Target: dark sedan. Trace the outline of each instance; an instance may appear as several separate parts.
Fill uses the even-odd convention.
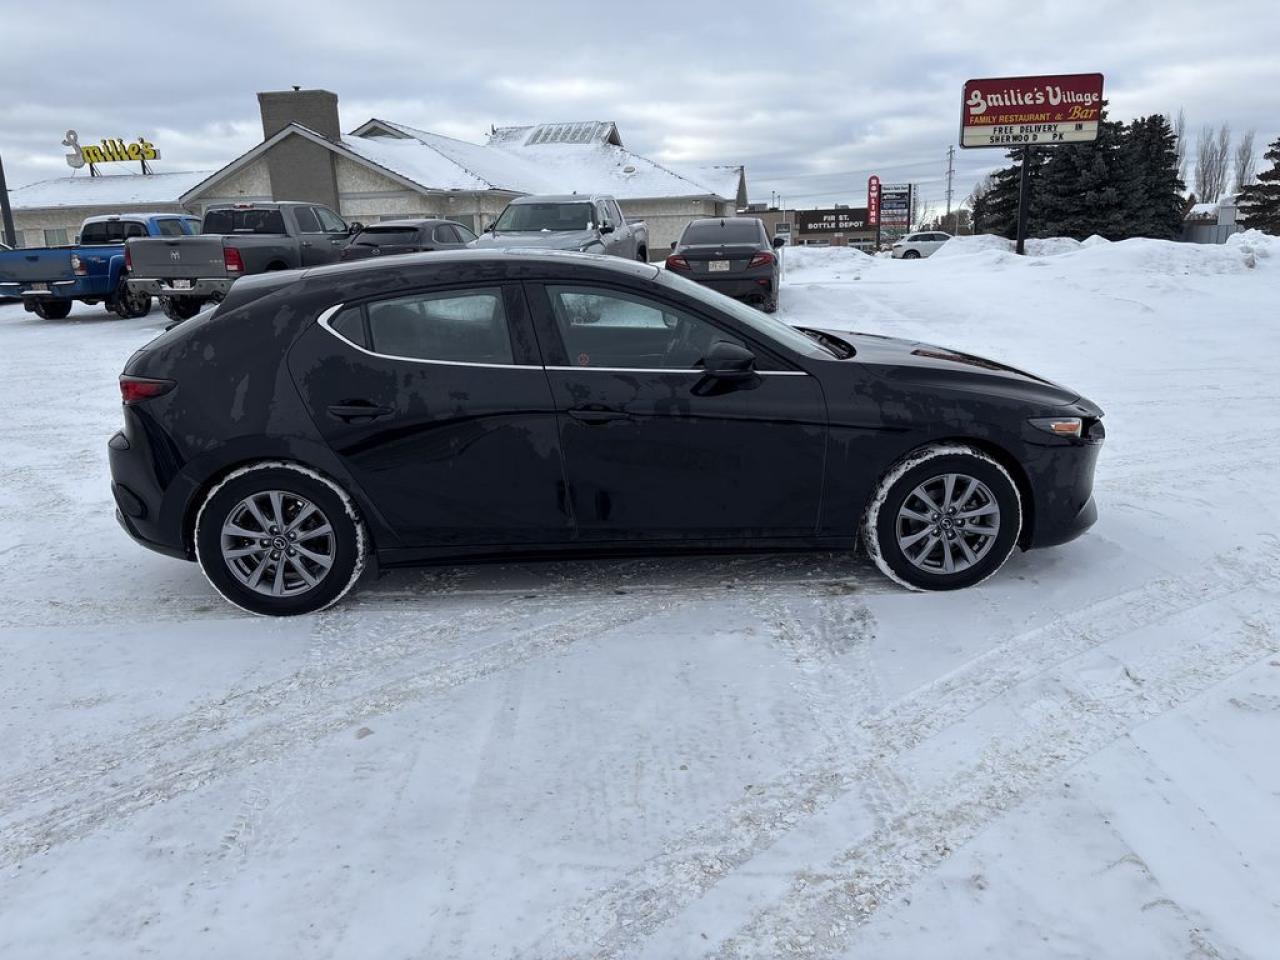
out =
[[[357,260],[375,256],[463,249],[476,241],[476,235],[462,224],[442,219],[406,219],[381,222],[361,228],[341,251],[340,259],[344,261]]]
[[[451,558],[636,551],[866,547],[885,575],[917,589],[951,589],[978,583],[999,569],[1013,549],[1060,545],[1093,523],[1092,474],[1103,436],[1100,409],[1075,392],[995,362],[939,347],[875,336],[793,328],[666,270],[613,258],[570,253],[475,251],[385,259],[242,279],[219,307],[167,332],[133,355],[120,378],[125,426],[108,443],[117,516],[130,535],[158,551],[198,561],[210,581],[231,603],[260,614],[297,614],[324,608],[347,592],[370,560],[389,567]]]
[[[728,296],[756,305],[769,314],[776,311],[779,279],[779,264],[774,249],[783,245],[781,238],[771,241],[763,222],[756,218],[734,217],[694,220],[686,226],[679,240],[672,245],[673,253],[666,260],[667,268]]]

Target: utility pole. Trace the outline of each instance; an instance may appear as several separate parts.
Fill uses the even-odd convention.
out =
[[[955,145],[948,146],[948,162],[947,177],[946,200],[946,215],[945,220],[950,220],[953,194],[953,182],[954,170],[953,165]],[[957,232],[954,224],[952,224],[952,233]]]
[[[16,235],[4,172],[2,158],[0,158],[0,219],[2,217],[4,242],[9,246],[15,248],[19,246],[17,242]]]

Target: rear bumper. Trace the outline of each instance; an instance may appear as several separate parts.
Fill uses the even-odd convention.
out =
[[[180,520],[166,516],[164,492],[157,481],[152,455],[145,449],[148,445],[145,431],[131,428],[126,414],[126,430],[118,432],[108,441],[112,493],[116,504],[116,518],[126,532],[140,544],[165,555],[190,560],[190,554],[183,540]]]
[[[155,297],[190,297],[202,299],[220,299],[228,293],[235,280],[227,278],[193,278],[189,289],[172,287],[172,279],[138,278],[129,278],[128,283],[132,291],[148,294]]]
[[[767,275],[757,277],[739,276],[722,279],[705,274],[687,274],[680,274],[712,290],[736,299],[772,299],[775,289],[772,277]]]
[[[82,297],[101,297],[103,293],[94,293],[82,279],[43,282],[45,289],[35,290],[31,282],[0,282],[0,296],[5,297],[21,298],[25,300],[46,299],[76,299]]]

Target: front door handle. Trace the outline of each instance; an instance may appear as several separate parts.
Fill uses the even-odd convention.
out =
[[[350,422],[358,420],[373,419],[386,416],[393,412],[392,408],[373,404],[368,402],[354,402],[354,403],[330,405],[327,409],[330,415],[346,422]]]
[[[567,411],[569,416],[588,425],[596,425],[629,418],[627,413],[599,406],[572,408]]]

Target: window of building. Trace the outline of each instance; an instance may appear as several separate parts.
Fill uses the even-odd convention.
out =
[[[415,295],[370,303],[366,305],[370,349],[383,355],[435,361],[510,364],[514,362],[501,288],[495,287]]]
[[[43,242],[44,246],[56,246],[68,244],[68,233],[67,228],[45,228],[43,231]]]
[[[702,361],[712,344],[721,340],[743,345],[741,341],[707,322],[666,304],[638,296],[588,287],[548,286],[547,291],[570,364],[574,366],[669,369],[692,369]]]

